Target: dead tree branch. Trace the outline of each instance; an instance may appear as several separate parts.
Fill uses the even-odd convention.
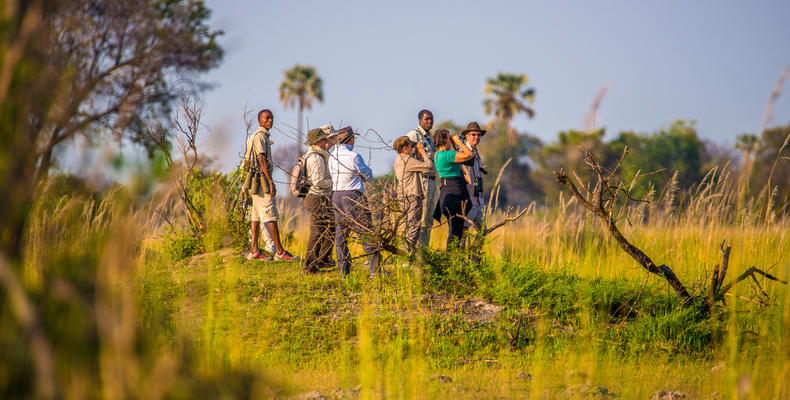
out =
[[[762,289],[759,284],[756,280],[755,275],[761,275],[766,278],[770,280],[778,282],[783,284],[787,284],[787,281],[784,281],[760,269],[755,266],[752,266],[745,271],[739,276],[731,282],[721,288],[718,296],[723,296],[734,286],[738,283],[750,277],[755,280],[755,281],[762,291]]]
[[[583,195],[563,170],[555,171],[558,182],[566,187],[582,206],[600,218],[609,232],[621,248],[628,254],[648,272],[663,277],[681,299],[685,301],[691,298],[686,288],[678,278],[670,267],[666,265],[657,265],[641,250],[630,243],[620,231],[613,216],[613,211],[617,198],[618,193],[623,193],[627,182],[623,182],[616,176],[616,170],[607,173],[590,151],[585,150],[585,162],[594,172],[596,180],[586,187],[593,189],[585,189],[588,196]],[[629,203],[631,196],[625,196],[624,201]]]
[[[626,147],[614,168],[609,172],[598,162],[590,151],[583,149],[587,166],[593,171],[593,178],[586,184],[574,173],[578,186],[568,176],[564,170],[556,171],[557,181],[568,189],[574,198],[586,209],[599,217],[610,234],[624,251],[628,254],[648,272],[662,277],[685,303],[693,297],[668,265],[656,265],[650,257],[628,241],[618,228],[615,216],[618,203],[626,210],[631,203],[646,202],[645,200],[632,197],[629,192],[638,177],[643,177],[651,174],[637,174],[629,180],[622,180],[617,172],[628,151]],[[757,281],[756,275],[761,275],[770,280],[785,284],[788,283],[754,266],[751,267],[730,283],[722,286],[728,270],[731,248],[723,241],[720,246],[722,254],[722,263],[714,268],[707,294],[709,309],[717,301],[724,301],[724,297],[733,286],[748,278],[752,278],[764,296],[768,296]]]

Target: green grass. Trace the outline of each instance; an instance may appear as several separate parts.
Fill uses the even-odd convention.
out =
[[[682,390],[692,396],[707,397],[711,387],[732,387],[731,377],[760,365],[787,365],[787,358],[774,353],[789,345],[775,329],[787,329],[779,320],[784,304],[764,309],[747,302],[715,310],[711,317],[694,306],[683,306],[657,282],[582,277],[565,271],[545,270],[535,261],[511,262],[493,257],[479,265],[463,263],[463,256],[431,253],[428,258],[438,264],[425,266],[420,280],[415,268],[386,267],[394,274],[384,279],[368,280],[362,266],[356,266],[348,280],[342,282],[335,272],[318,275],[302,275],[295,263],[246,261],[238,254],[226,250],[179,262],[151,263],[137,281],[144,326],[160,325],[161,343],[174,343],[173,337],[184,336],[194,341],[205,368],[249,369],[275,376],[284,386],[276,395],[285,396],[316,389],[327,395],[337,388],[352,388],[361,384],[362,396],[431,397],[482,398],[573,395],[580,390],[600,385],[627,398],[649,397],[652,392],[663,389]],[[749,334],[736,333],[737,341],[728,344],[733,316],[735,332],[761,332],[762,340],[749,340]],[[765,368],[755,381],[777,379],[785,372]],[[434,374],[453,376],[452,384],[429,379]],[[709,370],[722,361],[726,363],[725,373],[711,374]],[[761,393],[777,393],[787,387],[767,385]],[[582,371],[587,378],[568,378],[569,371]],[[520,372],[532,373],[532,379],[517,379]]]
[[[406,260],[389,258],[385,267],[392,275],[371,281],[358,263],[347,280],[340,280],[336,272],[303,276],[297,263],[248,261],[229,247],[221,211],[212,219],[205,253],[184,258],[172,249],[165,233],[153,234],[150,227],[160,225],[146,207],[129,207],[128,197],[119,190],[100,202],[61,195],[43,200],[34,210],[27,234],[27,261],[18,274],[52,344],[57,378],[67,397],[210,398],[288,398],[314,390],[333,398],[332,392],[365,398],[574,398],[603,387],[623,398],[648,398],[657,390],[680,390],[692,398],[751,398],[787,398],[790,391],[790,310],[788,287],[758,279],[767,294],[758,305],[756,282],[746,281],[710,313],[697,302],[682,305],[659,277],[647,275],[590,220],[571,213],[560,217],[531,214],[499,231],[483,246],[486,256],[477,264],[462,254],[428,251],[424,266],[399,267]],[[752,265],[763,266],[782,278],[790,277],[790,237],[784,220],[766,225],[697,224],[662,221],[622,228],[626,236],[658,262],[670,265],[694,295],[702,295],[713,264],[721,257],[717,246],[724,237],[733,247],[729,279]],[[0,349],[8,362],[0,365],[0,397],[14,398],[34,390],[36,382],[31,354],[7,301],[0,310]],[[293,217],[289,250],[303,249],[304,227]],[[444,234],[437,231],[432,248],[440,248]]]

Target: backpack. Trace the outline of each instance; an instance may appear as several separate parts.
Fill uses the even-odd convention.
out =
[[[298,198],[304,198],[310,189],[311,185],[307,176],[307,170],[306,163],[307,157],[312,153],[307,153],[299,158],[291,171],[290,188],[291,193]]]

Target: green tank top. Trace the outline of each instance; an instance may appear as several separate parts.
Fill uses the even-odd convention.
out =
[[[462,177],[462,173],[461,164],[455,163],[454,161],[457,151],[437,151],[434,156],[435,166],[438,173],[441,178]]]

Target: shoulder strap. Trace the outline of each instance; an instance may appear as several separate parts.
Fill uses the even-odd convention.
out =
[[[420,129],[419,127],[416,129],[424,139],[432,148],[431,150],[435,152],[437,150],[435,145],[430,137],[424,134],[423,133]]]
[[[257,157],[255,158],[252,157],[253,144],[249,141],[249,146],[246,141],[244,146],[248,145],[247,154],[248,157],[244,157],[249,159],[249,163],[248,168],[253,169],[253,170],[257,169],[258,165]],[[248,137],[248,140],[252,138]]]

